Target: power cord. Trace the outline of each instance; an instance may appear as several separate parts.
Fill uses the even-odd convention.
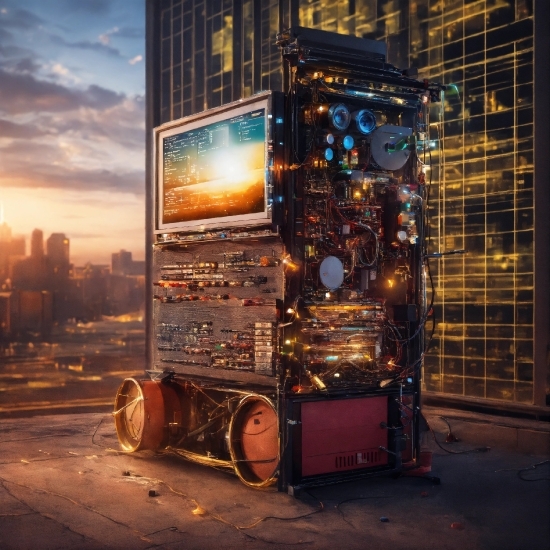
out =
[[[530,478],[523,477],[522,472],[530,471],[531,470],[535,470],[540,466],[547,463],[550,463],[550,460],[546,460],[541,462],[540,462],[528,467],[518,470],[517,474],[519,478],[520,479],[524,481],[546,481],[550,480],[550,477]]]
[[[441,445],[436,436],[434,431],[427,420],[425,416],[421,412],[421,415],[425,422],[432,435],[435,442],[439,448],[446,452],[450,454],[463,454],[479,452],[487,452],[491,449],[488,446],[458,451],[454,451],[446,448]],[[448,421],[442,417],[449,427],[449,435],[453,435],[452,434]],[[458,441],[458,439],[455,440]]]

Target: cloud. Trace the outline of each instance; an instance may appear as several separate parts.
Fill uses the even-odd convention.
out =
[[[14,8],[4,8],[0,13],[0,28],[4,28],[24,30],[33,29],[45,23],[43,19],[36,15],[24,9]]]
[[[44,188],[75,190],[80,192],[103,191],[110,193],[129,193],[142,197],[144,192],[144,103],[142,98],[133,98],[107,109],[99,110],[84,108],[72,112],[42,114],[34,118],[32,123],[20,124],[0,118],[0,136],[4,145],[0,148],[0,186],[31,189]],[[21,119],[26,120],[29,115],[24,115]]]
[[[73,13],[85,13],[97,15],[104,15],[109,13],[112,2],[109,0],[57,0],[61,5],[63,10]]]
[[[118,49],[114,48],[107,43],[87,41],[70,42],[57,35],[51,35],[50,39],[54,44],[70,48],[94,51],[116,57],[121,57],[120,51]]]
[[[11,73],[30,74],[35,74],[42,68],[40,64],[36,63],[35,58],[38,57],[27,50],[11,46],[4,48],[0,47],[0,68],[4,68]],[[5,59],[1,59],[2,54]]]
[[[32,58],[27,57],[17,61],[13,68],[16,72],[23,73],[35,73],[42,67],[35,62]]]
[[[0,106],[3,111],[10,114],[29,113],[43,111],[64,111],[77,108],[80,104],[79,99],[75,93],[67,88],[54,83],[39,80],[28,74],[16,74],[0,69]]]
[[[84,101],[82,102],[87,106],[99,109],[108,108],[121,103],[124,99],[124,94],[120,94],[97,85],[90,85],[86,91],[81,94]]]
[[[70,89],[62,85],[38,79],[29,74],[16,74],[0,68],[0,110],[12,115],[24,113],[55,112],[70,111],[83,106],[99,109],[108,108],[122,102],[125,98],[124,94],[119,94],[96,85],[91,85],[85,90]]]
[[[51,128],[59,135],[67,135],[74,139],[90,140],[90,142],[106,142],[111,143],[111,150],[115,147],[121,147],[131,151],[137,151],[141,155],[144,148],[145,139],[144,122],[145,118],[144,101],[140,96],[136,98],[127,98],[121,103],[109,109],[101,110],[83,109],[73,113],[69,117],[67,113],[58,114],[49,114],[42,117],[39,124],[40,128]]]
[[[98,40],[104,45],[108,45],[110,42],[110,37],[114,34],[118,33],[119,29],[118,27],[115,27],[111,29],[100,35],[99,34]]]
[[[100,190],[118,193],[130,193],[136,195],[143,195],[145,191],[144,172],[140,170],[116,171],[112,169],[85,170],[68,167],[61,163],[51,162],[52,150],[54,155],[59,154],[53,149],[46,146],[39,147],[37,143],[27,149],[32,150],[33,162],[24,164],[18,163],[0,167],[0,181],[5,180],[5,186],[12,186],[21,189],[25,188],[38,189],[42,188],[53,189],[65,189],[75,191],[87,192]]]
[[[52,73],[57,74],[55,75],[65,76],[69,74],[69,69],[64,66],[60,63],[55,63],[52,67]]]
[[[18,124],[4,119],[0,119],[0,138],[32,139],[38,137],[48,134],[49,132],[40,128],[33,124]]]
[[[1,26],[0,27],[0,43],[6,41],[11,41],[14,37],[13,33],[10,32]]]
[[[28,49],[13,45],[9,45],[5,46],[0,45],[0,54],[6,59],[19,58],[27,56],[36,57],[37,55],[36,53]],[[0,60],[0,66],[5,66],[7,63],[4,61]]]
[[[144,28],[132,27],[120,27],[116,33],[117,37],[123,38],[138,39],[142,39],[145,37],[145,33]]]
[[[130,65],[134,65],[142,61],[143,60],[143,56],[141,55],[136,55],[136,56],[129,60],[128,62]]]

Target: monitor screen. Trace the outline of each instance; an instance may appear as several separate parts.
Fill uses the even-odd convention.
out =
[[[158,133],[157,150],[158,215],[157,228],[159,232],[182,231],[197,231],[234,226],[249,226],[269,223],[270,217],[267,177],[268,98],[264,96],[261,100],[235,104],[222,108],[180,121],[181,123]]]

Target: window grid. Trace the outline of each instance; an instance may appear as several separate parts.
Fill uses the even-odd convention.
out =
[[[299,25],[383,40],[388,44],[388,61],[399,67],[420,66],[420,75],[448,85],[442,105],[431,106],[430,222],[429,248],[432,252],[466,248],[467,254],[430,261],[437,294],[435,312],[439,324],[424,366],[423,386],[428,390],[472,397],[492,398],[525,403],[533,403],[533,292],[534,288],[533,91],[533,18],[528,0],[299,0]],[[282,89],[282,64],[274,38],[279,26],[279,2],[288,12],[289,0],[167,0],[161,12],[160,91],[161,118],[163,122],[247,96],[264,89]],[[238,4],[241,20],[237,23],[233,18]],[[445,159],[445,170],[439,170],[438,159]]]

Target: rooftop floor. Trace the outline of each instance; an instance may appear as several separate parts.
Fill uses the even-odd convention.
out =
[[[424,446],[434,452],[432,474],[441,478],[440,486],[420,478],[373,478],[303,491],[297,499],[273,489],[261,490],[248,489],[234,475],[185,461],[173,455],[144,452],[127,454],[119,450],[111,415],[98,413],[0,419],[0,548],[71,549],[130,548],[243,549],[302,547],[320,549],[455,549],[542,550],[550,548],[550,470],[547,454],[530,454],[494,444],[489,452],[447,453],[436,445],[430,432],[423,435]],[[455,452],[479,447],[479,424],[457,419],[456,433],[461,442],[441,445]],[[435,411],[427,418],[440,442],[444,441],[449,428]],[[454,421],[446,415],[454,430]]]

